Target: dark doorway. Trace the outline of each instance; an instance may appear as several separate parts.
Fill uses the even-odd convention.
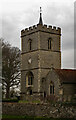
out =
[[[44,90],[44,99],[46,96],[46,92]]]
[[[32,95],[32,90],[30,90],[30,95]]]

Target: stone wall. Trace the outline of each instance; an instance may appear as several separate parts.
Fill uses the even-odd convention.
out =
[[[18,115],[33,116],[41,116],[48,117],[59,118],[57,117],[62,118],[76,118],[76,107],[74,106],[64,106],[60,104],[56,104],[54,105],[45,103],[43,104],[44,103],[40,104],[36,103],[38,104],[34,103],[36,104],[30,103],[31,104],[27,103],[28,104],[24,103],[3,103],[3,109],[2,110],[3,114],[5,114],[9,115],[7,114],[12,115]]]

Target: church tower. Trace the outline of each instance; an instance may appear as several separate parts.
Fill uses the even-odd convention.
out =
[[[61,30],[58,26],[58,28],[50,26],[44,25],[42,19],[41,6],[40,8],[40,15],[39,22],[35,27],[35,25],[31,27],[27,28],[26,29],[21,31],[21,46],[22,50],[21,57],[21,97],[22,99],[26,99],[26,96],[42,95],[42,90],[41,86],[42,82],[42,78],[46,77],[52,66],[53,67],[59,69],[61,68],[61,53],[60,48],[61,34]]]

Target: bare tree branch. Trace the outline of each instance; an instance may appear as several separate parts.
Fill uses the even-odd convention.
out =
[[[11,45],[9,43],[2,41],[2,77],[5,79],[2,79],[2,82],[3,86],[6,86],[5,90],[6,88],[6,97],[9,98],[10,87],[18,86],[20,82],[20,52],[19,48],[15,47],[11,47]]]

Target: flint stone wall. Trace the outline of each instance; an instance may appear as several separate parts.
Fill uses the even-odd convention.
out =
[[[57,104],[53,105],[45,103],[40,104],[36,103],[38,104],[34,103],[36,104],[29,103],[31,104],[27,103],[29,104],[23,103],[3,103],[2,107],[3,107],[2,111],[4,115],[5,114],[9,115],[7,114],[12,115],[18,115],[33,116],[43,116],[48,117],[59,118],[57,117],[62,118],[76,118],[76,106],[69,106],[71,107],[65,106],[67,107],[60,105],[62,104]]]

